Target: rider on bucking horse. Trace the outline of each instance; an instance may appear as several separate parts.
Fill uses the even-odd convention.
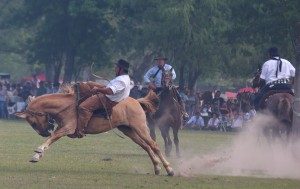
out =
[[[128,73],[129,67],[129,63],[121,58],[115,65],[115,71],[116,77],[110,81],[108,85],[103,85],[98,83],[92,82],[88,82],[87,84],[92,86],[92,93],[95,94],[88,98],[83,102],[79,105],[78,110],[79,113],[78,124],[76,132],[79,138],[82,138],[85,134],[84,130],[87,126],[89,121],[92,116],[94,111],[100,109],[105,109],[107,114],[107,119],[111,119],[112,107],[121,101],[129,96],[130,90],[130,79]]]
[[[148,84],[148,87],[157,93],[157,92],[161,91],[162,85],[162,74],[163,70],[170,70],[172,69],[172,77],[173,81],[176,77],[176,74],[174,68],[173,70],[171,65],[165,63],[165,61],[168,59],[162,56],[159,56],[154,59],[156,62],[157,66],[155,66],[148,70],[144,76],[144,82]],[[177,90],[176,98],[180,106],[180,107],[184,121],[185,119],[186,121],[189,117],[188,113],[186,111],[178,91]],[[154,80],[152,81],[151,82],[151,77]]]
[[[279,52],[278,48],[274,47],[272,47],[268,49],[269,60],[264,63],[259,77],[259,86],[260,90],[258,94],[256,96],[254,100],[254,105],[256,109],[256,110],[265,108],[264,107],[264,101],[272,94],[281,92],[293,94],[292,88],[292,84],[294,83],[295,72],[295,68],[294,67],[288,60],[280,58]]]

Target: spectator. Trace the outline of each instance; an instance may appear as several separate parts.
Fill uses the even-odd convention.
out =
[[[201,116],[204,120],[204,124],[207,125],[209,120],[211,116],[211,112],[209,111],[211,111],[210,104],[203,104],[200,109],[201,112],[200,113]]]
[[[213,118],[210,118],[208,122],[208,124],[205,128],[205,130],[217,130],[219,127],[218,128],[219,124],[219,119],[217,116],[213,121]]]
[[[60,91],[60,83],[58,82],[54,82],[53,85],[53,91],[51,92],[55,93],[59,93]]]
[[[198,111],[194,113],[196,114],[190,118],[185,125],[185,128],[189,128],[199,130],[203,128],[204,128],[205,124],[204,126],[204,121],[202,117],[200,116],[200,112]]]
[[[36,92],[36,96],[35,94],[36,97],[46,94],[47,94],[47,89],[45,85],[45,82],[44,81],[40,81],[39,83],[39,87]]]
[[[212,112],[212,125],[215,125],[216,118],[219,118],[221,115],[222,111],[226,111],[227,111],[228,114],[228,112],[226,106],[225,101],[221,96],[220,98],[221,93],[218,89],[215,94],[215,96],[213,100],[212,101],[212,106],[211,104]],[[225,113],[227,113],[225,112],[223,112]]]
[[[0,119],[6,119],[8,115],[7,114],[8,99],[9,100],[8,94],[6,88],[2,85],[4,84],[0,83]]]
[[[231,126],[231,131],[240,131],[242,129],[244,120],[243,121],[243,116],[239,115],[240,114],[236,111],[233,111],[233,118]]]

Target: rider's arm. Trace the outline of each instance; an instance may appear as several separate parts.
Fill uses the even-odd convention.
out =
[[[99,92],[104,94],[111,95],[113,94],[113,92],[111,88],[95,88],[97,87],[93,88],[94,93],[95,92]]]
[[[176,78],[176,73],[174,68],[172,71],[172,79],[175,80]]]
[[[101,84],[96,82],[88,81],[86,84],[92,88],[96,87],[99,88],[103,88],[107,86],[103,84]]]
[[[147,71],[147,72],[144,76],[144,81],[148,86],[150,89],[155,90],[156,88],[154,84],[152,83],[154,82],[151,82],[150,78],[154,75],[153,70],[154,70],[152,67],[151,69]]]

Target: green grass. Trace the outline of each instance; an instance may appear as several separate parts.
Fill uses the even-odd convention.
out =
[[[39,163],[30,163],[29,161],[34,154],[33,150],[44,142],[45,139],[36,134],[34,130],[24,121],[6,121],[0,120],[0,188],[23,188],[34,189],[49,188],[53,189],[58,188],[70,188],[74,189],[93,188],[109,188],[113,189],[124,188],[179,188],[185,189],[192,188],[219,189],[220,188],[249,188],[253,189],[262,188],[266,189],[283,188],[292,189],[300,188],[300,180],[292,179],[268,178],[244,177],[201,174],[191,177],[185,177],[179,176],[167,177],[164,168],[159,176],[154,175],[153,167],[149,158],[145,152],[128,138],[122,139],[112,132],[96,135],[91,135],[81,139],[62,138],[51,146],[45,153]],[[180,159],[183,161],[194,154],[205,154],[230,143],[235,138],[236,134],[231,133],[190,131],[182,130],[180,133],[180,140],[183,157]],[[171,157],[168,159],[172,164],[176,175],[176,169],[178,166],[178,160],[173,152]],[[158,144],[163,152],[163,143],[158,132]],[[113,161],[104,161],[103,158],[111,158]]]

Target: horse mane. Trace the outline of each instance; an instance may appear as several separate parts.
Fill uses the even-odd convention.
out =
[[[151,90],[150,90],[148,94],[144,98],[140,98],[136,100],[140,103],[140,104],[145,112],[149,113],[149,115],[152,115],[158,110],[160,102],[159,99],[155,93]]]
[[[60,92],[64,94],[74,94],[75,92],[74,87],[75,86],[69,83],[66,83],[64,84],[60,87]]]

